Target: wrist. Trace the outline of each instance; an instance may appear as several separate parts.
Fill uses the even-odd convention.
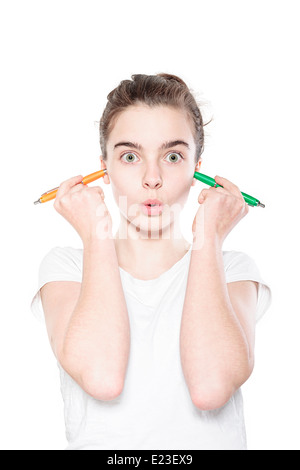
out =
[[[203,231],[203,233],[194,233],[193,236],[193,240],[192,249],[195,250],[202,250],[208,252],[217,252],[222,251],[223,241],[224,240],[219,237],[218,237],[216,233],[208,234]]]
[[[109,249],[110,246],[114,246],[114,239],[112,234],[109,234],[105,237],[100,237],[95,233],[96,234],[89,233],[86,237],[82,237],[83,247],[86,251],[94,251],[92,252],[99,250],[101,251]]]
[[[92,226],[90,230],[88,230],[85,234],[81,236],[82,241],[84,245],[92,245],[96,246],[100,245],[108,240],[112,240],[114,239],[112,231],[112,224],[108,221],[101,221],[96,224]]]

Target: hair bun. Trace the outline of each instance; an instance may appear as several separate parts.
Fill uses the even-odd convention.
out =
[[[186,83],[180,78],[177,76],[170,74],[164,73],[160,73],[156,75],[160,77],[161,77],[167,80],[172,80],[177,82],[186,87],[187,87]]]

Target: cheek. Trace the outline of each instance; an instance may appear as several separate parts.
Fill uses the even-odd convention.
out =
[[[136,202],[136,193],[132,187],[132,184],[126,183],[126,181],[122,180],[122,182],[118,182],[118,183],[111,181],[111,187],[114,199],[121,212],[124,212],[124,208],[127,208],[132,204]]]
[[[171,190],[169,191],[170,197],[171,200],[184,204],[188,198],[191,187],[191,182],[189,181],[184,184],[183,185],[182,179],[177,178],[179,179],[178,180],[173,182]]]

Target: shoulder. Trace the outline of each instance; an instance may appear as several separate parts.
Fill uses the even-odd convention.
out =
[[[264,280],[256,263],[253,258],[244,252],[236,251],[223,251],[223,258],[225,274],[227,284],[234,283],[238,281],[253,281],[257,283],[258,291],[258,296],[256,314],[256,320],[260,319],[269,307],[271,303],[272,296],[269,284]],[[247,287],[245,283],[242,286],[241,282],[240,285],[231,286],[231,290],[242,289],[251,289],[249,282]]]
[[[45,255],[40,264],[39,273],[40,285],[50,280],[81,280],[83,254],[83,250],[71,247],[54,247]]]
[[[227,282],[232,282],[235,280],[249,280],[260,281],[261,279],[260,273],[256,263],[252,257],[245,253],[240,251],[223,251],[223,258],[225,273],[227,278]]]
[[[67,263],[68,264],[73,264],[79,267],[82,265],[83,254],[83,250],[71,247],[55,247],[48,251],[42,260],[40,265],[50,263],[63,264]]]
[[[43,311],[41,303],[41,297],[40,290],[48,283],[60,281],[72,281],[77,283],[82,281],[82,268],[83,250],[70,247],[53,247],[43,258],[39,267],[37,289],[31,303],[31,309],[36,317],[40,319],[43,318]]]

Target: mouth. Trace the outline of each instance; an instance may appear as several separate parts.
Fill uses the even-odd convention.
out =
[[[160,201],[156,199],[148,199],[141,204],[143,213],[149,216],[159,215],[162,213],[163,209],[163,203]]]

